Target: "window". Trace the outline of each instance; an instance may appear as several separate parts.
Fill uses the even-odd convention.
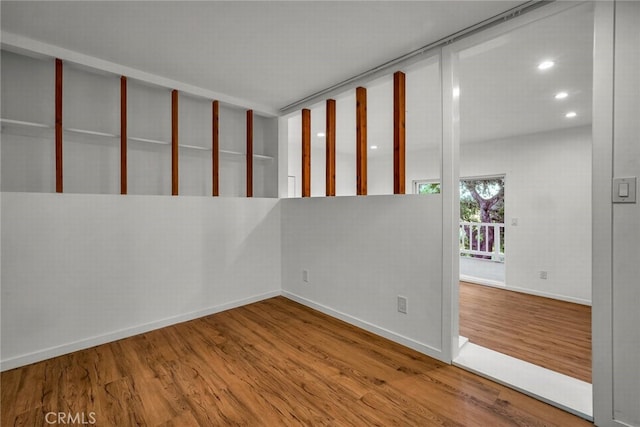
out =
[[[440,194],[440,183],[436,181],[422,180],[413,181],[414,193],[417,194]]]

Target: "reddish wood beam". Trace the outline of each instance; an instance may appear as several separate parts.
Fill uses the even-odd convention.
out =
[[[246,115],[246,197],[253,197],[253,110],[247,110]]]
[[[367,105],[366,90],[363,86],[356,88],[356,175],[357,195],[367,195]]]
[[[336,183],[335,179],[336,165],[336,156],[335,152],[336,148],[336,101],[332,99],[328,99],[326,102],[326,130],[325,134],[326,142],[326,196],[335,196]]]
[[[62,60],[56,58],[55,63],[55,174],[56,180],[55,184],[57,193],[63,193],[63,113],[63,65]]]
[[[127,79],[125,76],[121,76],[120,83],[121,83],[120,87],[121,97],[120,125],[121,129],[120,134],[121,141],[120,142],[120,168],[121,194],[127,194]]]
[[[219,101],[213,101],[212,106],[212,196],[219,196]]]
[[[405,74],[399,71],[394,74],[394,109],[393,113],[394,123],[394,194],[405,194],[405,161],[406,153],[405,149],[406,141],[405,118],[406,102],[405,91],[406,93]]]
[[[302,139],[301,137],[302,144],[302,197],[310,197],[311,193],[311,111],[308,109],[302,109]]]
[[[173,90],[171,94],[171,125],[172,130],[171,145],[171,155],[172,177],[172,195],[177,196],[179,193],[179,138],[178,121],[179,113],[178,106],[179,94],[177,90]]]

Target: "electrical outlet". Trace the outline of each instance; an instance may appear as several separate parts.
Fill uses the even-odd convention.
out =
[[[305,270],[302,271],[302,278],[305,283],[309,283],[309,271],[305,269]]]
[[[398,295],[397,298],[397,308],[398,312],[402,313],[407,314],[407,298],[403,296]]]
[[[539,274],[539,278],[545,280],[547,279],[547,273],[548,275],[547,271],[540,271]]]

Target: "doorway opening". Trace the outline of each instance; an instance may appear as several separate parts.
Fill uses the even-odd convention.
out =
[[[591,128],[594,12],[592,4],[546,6],[520,21],[461,40],[446,50],[451,56],[454,117],[458,118],[454,137],[459,145],[459,175],[461,179],[460,207],[458,312],[460,345],[455,364],[508,385],[586,418],[592,418],[591,355],[591,201],[592,141]],[[490,180],[502,177],[502,185]],[[500,266],[502,271],[488,268]]]

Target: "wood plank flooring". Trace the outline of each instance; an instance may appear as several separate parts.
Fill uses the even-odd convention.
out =
[[[461,282],[459,303],[460,321],[460,334],[476,344],[576,378],[590,383],[592,376],[591,339],[591,307],[567,302],[469,283]]]
[[[1,376],[1,426],[45,426],[47,412],[84,413],[87,420],[92,412],[98,426],[219,426],[234,425],[267,426],[296,425],[379,426],[582,426],[591,424],[567,413],[453,366],[445,364],[281,297],[257,303],[5,372]]]

